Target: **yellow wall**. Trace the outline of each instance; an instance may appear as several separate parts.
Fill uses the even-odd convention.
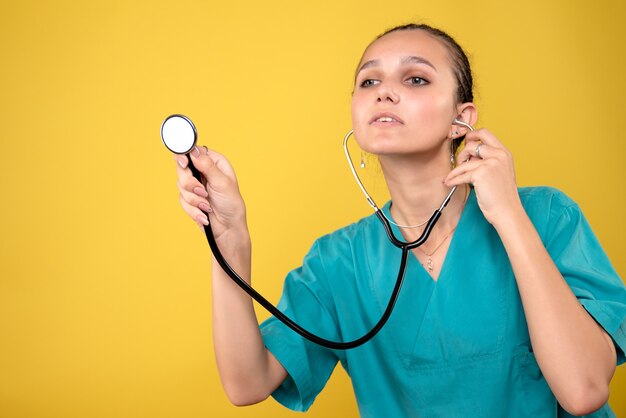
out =
[[[212,352],[210,301],[210,254],[203,237],[178,206],[174,163],[157,136],[162,119],[170,113],[183,112],[195,119],[202,142],[227,154],[236,168],[247,205],[254,246],[254,283],[270,300],[277,301],[285,272],[298,265],[314,238],[370,213],[344,164],[339,142],[350,126],[349,108],[352,73],[364,46],[384,28],[417,19],[447,29],[470,52],[474,66],[481,126],[491,129],[515,154],[519,184],[558,186],[580,203],[619,273],[625,277],[624,163],[625,55],[624,3],[618,0],[574,1],[530,0],[507,6],[497,1],[315,1],[307,5],[293,1],[26,1],[4,1],[0,13],[0,304],[0,417],[221,417],[294,416],[273,401],[241,410],[230,405],[220,387]],[[357,416],[355,402],[345,373],[338,371],[308,416]],[[623,367],[612,383],[612,403],[618,416],[626,414],[626,379]]]

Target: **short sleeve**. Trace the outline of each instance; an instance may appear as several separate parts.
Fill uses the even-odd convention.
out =
[[[573,203],[564,208],[552,224],[550,228],[549,239],[546,246],[557,267],[582,305],[595,320],[612,338],[616,347],[618,365],[625,362],[626,340],[626,290],[622,281],[615,271],[588,223],[577,205]]]
[[[275,399],[288,408],[298,411],[306,411],[326,384],[338,360],[336,353],[332,350],[320,346],[305,339],[272,316],[260,325],[262,337],[267,348],[287,370],[288,376],[285,380],[272,394]],[[323,338],[335,341],[339,340],[336,317],[330,293],[326,285],[326,278],[318,246],[316,242],[305,258],[301,267],[290,272],[286,278],[278,309],[305,329]]]

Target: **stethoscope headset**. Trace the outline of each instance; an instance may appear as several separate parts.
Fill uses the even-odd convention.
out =
[[[215,240],[210,224],[203,226],[210,247],[216,260],[221,267],[233,281],[269,312],[291,329],[303,337],[319,345],[332,349],[344,350],[358,347],[373,338],[386,323],[392,312],[403,283],[406,269],[409,251],[422,245],[428,238],[430,234],[456,190],[457,186],[452,188],[439,207],[428,220],[420,237],[410,243],[396,238],[391,228],[390,221],[376,204],[363,185],[356,171],[347,147],[348,140],[353,133],[352,129],[345,137],[343,143],[344,152],[352,173],[368,203],[374,210],[376,215],[382,224],[391,243],[402,250],[400,266],[394,287],[385,311],[379,320],[369,331],[359,338],[346,342],[338,342],[325,339],[313,334],[300,326],[280,311],[239,276],[224,258]],[[197,141],[197,131],[191,120],[183,115],[175,114],[166,118],[161,127],[161,137],[166,147],[174,153],[188,155],[195,146]],[[189,156],[189,162],[188,166],[196,179],[201,182],[201,174],[193,164]],[[455,118],[453,123],[467,128],[473,132],[472,126]]]

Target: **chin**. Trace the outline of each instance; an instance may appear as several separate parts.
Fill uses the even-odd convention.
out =
[[[365,152],[377,155],[410,154],[411,153],[419,152],[419,150],[415,149],[415,142],[408,139],[397,133],[389,132],[376,132],[372,133],[368,133],[363,136],[357,137],[359,146]]]

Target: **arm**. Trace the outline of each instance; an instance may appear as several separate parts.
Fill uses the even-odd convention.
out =
[[[213,307],[212,312],[214,345],[218,368],[224,388],[231,402],[237,405],[246,405],[256,403],[266,399],[287,375],[285,369],[265,347],[260,334],[258,322],[253,307],[252,299],[233,282],[213,258],[212,271]],[[228,237],[228,241],[242,243],[236,250],[230,248],[221,250],[230,265],[245,278],[250,278],[250,242],[248,233],[234,233]]]
[[[578,415],[588,414],[600,408],[608,399],[610,381],[616,368],[616,352],[611,338],[592,318],[578,301],[556,267],[546,250],[530,220],[521,206],[517,215],[494,225],[501,238],[511,262],[522,301],[532,343],[538,363],[549,385],[562,406],[571,413]]]
[[[594,320],[579,303],[543,245],[539,236],[521,204],[516,188],[512,157],[500,142],[488,131],[482,129],[466,135],[466,146],[458,157],[459,162],[471,157],[469,162],[462,164],[451,172],[445,181],[449,186],[465,183],[474,184],[479,205],[486,218],[496,229],[508,254],[517,283],[526,317],[532,345],[539,365],[550,387],[560,404],[569,412],[576,415],[586,414],[598,409],[608,400],[609,384],[615,369],[616,361],[615,348],[610,337]],[[476,148],[481,142],[480,159],[476,153]]]
[[[247,405],[265,400],[287,375],[285,369],[264,346],[251,298],[230,279],[214,259],[212,271],[213,307],[213,334],[216,360],[223,386],[230,401],[237,405]],[[197,147],[190,155],[194,164],[206,179],[206,187],[198,182],[187,167],[188,161],[186,156],[177,156],[181,207],[201,226],[207,224],[206,211],[209,216],[216,241],[228,262],[245,280],[250,281],[251,269],[251,242],[247,227],[245,208],[233,169],[224,157],[214,151],[200,152]]]

